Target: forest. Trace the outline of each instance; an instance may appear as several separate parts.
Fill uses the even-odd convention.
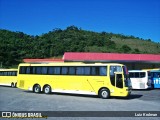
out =
[[[16,31],[16,32],[3,29],[0,29],[0,67],[6,67],[15,66],[22,62],[24,58],[55,58],[59,57],[59,58],[63,56],[64,52],[103,52],[124,53],[134,53],[141,54],[139,53],[148,54],[159,54],[160,52],[160,43],[156,43],[154,42],[150,39],[145,40],[141,38],[131,35],[129,36],[121,34],[116,34],[103,31],[104,32],[96,32],[84,30],[73,25],[74,26],[70,26],[63,30],[59,28],[56,28],[49,32],[41,35],[32,36],[34,35],[28,35],[22,32]]]

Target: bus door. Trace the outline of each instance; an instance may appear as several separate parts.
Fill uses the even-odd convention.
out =
[[[123,83],[124,80],[122,72],[122,67],[120,66],[111,66],[110,69],[110,80],[112,85],[111,94],[114,96],[121,96],[121,93],[122,95],[124,90],[123,89],[124,84],[123,86],[124,81]]]

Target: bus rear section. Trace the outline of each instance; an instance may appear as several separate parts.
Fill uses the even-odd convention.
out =
[[[0,85],[5,86],[7,86],[16,87],[17,83],[17,69],[1,69],[0,72]]]
[[[48,94],[52,92],[64,93],[83,94],[98,95],[100,97],[104,99],[108,98],[111,96],[121,96],[125,97],[129,95],[131,91],[130,90],[127,74],[126,68],[124,65],[120,64],[115,64],[111,63],[109,64],[97,63],[93,64],[79,63],[51,63],[47,64],[43,63],[44,64],[20,64],[18,70],[18,88],[26,90],[30,90],[36,93],[42,92],[46,94]]]
[[[132,87],[132,89],[147,89],[152,88],[151,83],[151,79],[150,72],[146,70],[130,70],[129,72],[129,76],[131,81]]]
[[[151,82],[152,80],[151,84],[152,82],[152,87],[155,88],[160,88],[160,70],[153,70],[149,71],[151,72]]]

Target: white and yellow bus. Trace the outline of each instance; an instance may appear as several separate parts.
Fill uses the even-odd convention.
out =
[[[76,63],[61,63],[35,64],[23,63],[19,65],[18,72],[18,88],[26,90],[30,90],[36,93],[43,92],[47,94],[51,93],[52,92],[71,93],[78,94],[87,94],[98,95],[102,98],[108,98],[111,96],[127,96],[129,95],[131,91],[129,86],[129,82],[127,70],[126,66],[125,66],[121,64],[114,64],[112,63],[108,64],[98,63],[90,64],[82,63],[78,63],[74,62]]]
[[[7,86],[16,87],[17,81],[17,69],[0,69],[0,85]]]

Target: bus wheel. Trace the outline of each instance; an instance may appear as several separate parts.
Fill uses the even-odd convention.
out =
[[[11,83],[11,87],[14,88],[15,87],[14,83]]]
[[[41,89],[40,85],[35,85],[33,89],[33,92],[38,93],[40,93]]]
[[[103,98],[101,99],[106,99],[110,97],[110,93],[108,89],[104,88],[102,88],[99,92],[99,97]]]
[[[46,85],[43,90],[44,90],[45,95],[46,94],[50,94],[51,92],[51,87],[48,85]]]

